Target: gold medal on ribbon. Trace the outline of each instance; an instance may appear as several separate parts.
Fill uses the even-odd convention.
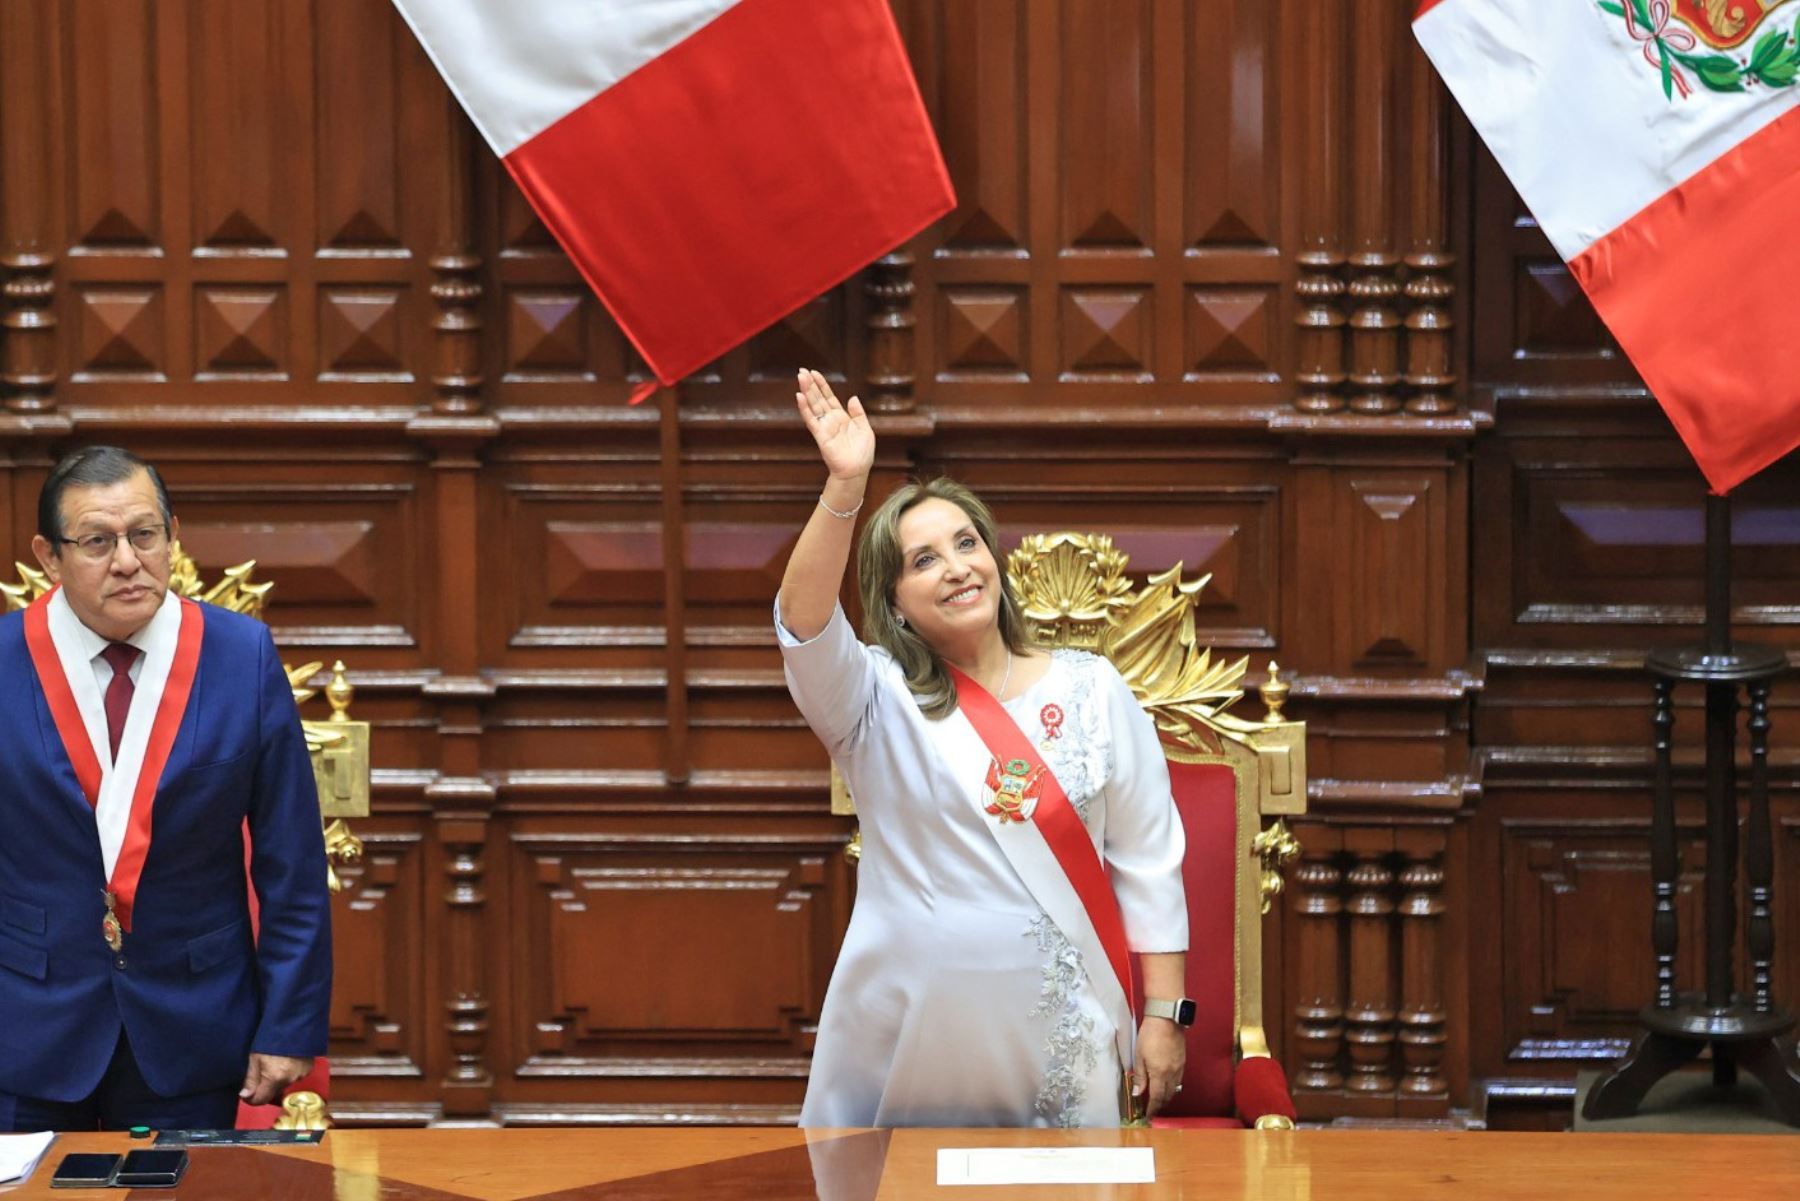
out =
[[[122,949],[123,929],[115,909],[117,897],[110,889],[104,893],[107,908],[102,924],[102,933],[110,949],[116,953]]]

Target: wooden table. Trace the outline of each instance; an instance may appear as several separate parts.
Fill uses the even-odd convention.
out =
[[[1410,1198],[1629,1201],[1800,1197],[1800,1140],[1783,1136],[1550,1134],[1356,1131],[1245,1132],[932,1130],[805,1132],[794,1129],[583,1128],[562,1130],[333,1130],[320,1147],[195,1149],[187,1175],[177,1190],[51,1190],[47,1183],[54,1164],[69,1151],[123,1150],[134,1144],[123,1135],[83,1134],[60,1136],[31,1182],[11,1190],[5,1201],[26,1198],[215,1201],[675,1201],[681,1199],[776,1201],[877,1201],[921,1197],[977,1198],[981,1201],[1101,1197],[1114,1201],[1185,1198],[1220,1201],[1405,1201]],[[939,1147],[1151,1145],[1156,1151],[1157,1182],[1139,1186],[939,1189],[934,1182]]]

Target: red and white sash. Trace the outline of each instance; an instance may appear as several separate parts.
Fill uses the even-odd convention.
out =
[[[198,664],[204,621],[200,605],[169,592],[152,622],[178,626],[177,636],[152,639],[141,668],[115,762],[111,761],[103,698],[79,636],[71,624],[79,620],[56,588],[26,609],[24,620],[26,644],[62,743],[86,800],[94,809],[108,886],[121,927],[129,932],[133,904],[151,840],[153,803],[188,703]]]
[[[952,743],[976,742],[998,763],[1022,758],[1037,778],[1037,800],[1026,822],[1002,822],[989,815],[984,788],[975,791],[983,822],[991,827],[1000,847],[1046,914],[1082,953],[1090,984],[1114,1021],[1121,1064],[1132,1065],[1136,999],[1123,920],[1113,888],[1092,837],[1041,753],[995,697],[965,673],[946,663],[958,689],[958,710],[937,725]],[[972,756],[958,752],[952,763],[967,762]]]

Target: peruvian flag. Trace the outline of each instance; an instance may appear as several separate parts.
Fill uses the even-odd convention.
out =
[[[953,191],[886,0],[394,0],[459,101],[586,280],[662,383],[670,385],[887,252],[954,207]]]
[[[1800,444],[1800,335],[1793,298],[1800,279],[1800,1],[1774,0],[1424,0],[1413,23],[1417,38],[1541,227],[1668,415],[1715,492],[1723,494]]]

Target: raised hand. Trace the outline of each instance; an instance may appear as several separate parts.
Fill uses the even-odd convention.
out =
[[[804,422],[817,443],[823,461],[833,479],[859,481],[868,475],[874,461],[875,437],[860,400],[854,396],[841,405],[824,376],[816,371],[801,369],[797,376],[796,402]]]

